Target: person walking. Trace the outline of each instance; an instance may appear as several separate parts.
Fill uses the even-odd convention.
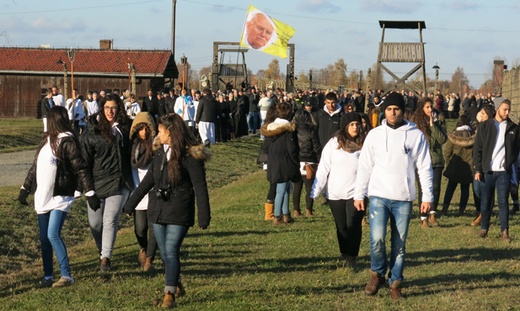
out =
[[[293,183],[293,212],[295,217],[301,217],[300,200],[304,183],[306,192],[305,197],[306,211],[305,216],[309,217],[313,216],[313,207],[314,201],[310,196],[312,186],[314,182],[317,167],[321,152],[321,146],[316,129],[316,122],[312,113],[312,104],[309,102],[305,102],[304,106],[297,110],[293,120],[295,124],[299,149],[300,169],[302,177],[299,181]]]
[[[473,180],[472,163],[472,156],[474,140],[476,135],[470,125],[470,119],[465,115],[461,115],[458,119],[455,129],[448,135],[448,140],[445,146],[444,152],[446,167],[443,174],[448,179],[448,183],[446,187],[443,204],[442,215],[446,217],[454,193],[459,183],[460,185],[460,192],[459,215],[463,215],[468,203],[469,195],[469,187]]]
[[[194,226],[195,212],[195,200],[197,204],[199,228],[206,229],[210,223],[210,205],[207,187],[204,162],[210,158],[208,148],[201,145],[179,115],[171,114],[160,118],[158,129],[158,138],[162,146],[157,152],[146,175],[125,204],[123,209],[126,214],[133,214],[136,207],[146,194],[150,192],[153,199],[149,201],[148,212],[149,219],[153,224],[155,235],[165,267],[165,283],[162,307],[171,308],[175,307],[175,298],[184,294],[184,289],[180,281],[181,268],[179,254],[182,243],[190,227]]]
[[[100,255],[100,263],[99,268],[101,272],[111,271],[111,259],[118,229],[118,225],[121,208],[133,187],[130,159],[131,146],[129,136],[131,122],[126,113],[120,97],[114,94],[108,94],[100,100],[100,112],[92,117],[89,125],[81,138],[82,142],[83,153],[93,177],[96,192],[101,201],[101,207],[96,210],[92,208],[88,209],[88,216],[90,228]]]
[[[323,149],[320,161],[310,196],[315,199],[326,189],[329,205],[334,219],[341,258],[346,261],[348,265],[354,267],[358,256],[362,235],[362,221],[364,213],[354,208],[354,191],[359,157],[365,137],[365,132],[362,127],[362,120],[359,114],[354,111],[343,115],[341,120],[340,129],[333,139],[329,140]]]
[[[150,114],[146,112],[140,112],[134,118],[130,131],[130,138],[133,142],[130,162],[132,166],[132,177],[135,186],[138,186],[148,171],[152,161],[155,147],[154,140],[156,133],[155,128],[155,124]],[[134,213],[134,232],[138,242],[140,249],[138,256],[138,264],[142,267],[144,272],[153,271],[153,262],[157,249],[157,244],[152,225],[148,218],[148,210],[149,198],[147,193],[137,206]]]
[[[410,120],[415,123],[417,128],[421,130],[427,139],[430,150],[430,154],[432,158],[433,178],[433,200],[429,215],[421,212],[421,227],[426,228],[431,226],[435,227],[439,225],[436,218],[436,213],[440,195],[441,187],[442,174],[444,167],[444,159],[442,149],[444,144],[447,140],[447,135],[444,120],[444,116],[439,111],[435,110],[433,100],[428,97],[419,99],[418,106]],[[419,203],[420,201],[420,194],[422,190],[419,183]]]
[[[427,139],[422,132],[411,122],[404,119],[405,103],[403,97],[397,93],[390,93],[380,107],[384,113],[385,119],[382,124],[369,132],[366,138],[359,158],[354,195],[354,205],[359,212],[365,209],[365,196],[368,192],[370,208],[370,256],[371,262],[370,273],[371,277],[365,288],[365,294],[374,296],[385,282],[385,275],[388,271],[389,294],[392,299],[400,299],[406,253],[406,242],[413,204],[416,197],[415,181],[416,177],[415,170],[417,170],[422,190],[422,201],[419,212],[428,213],[433,200],[432,189],[432,180],[433,176]],[[387,258],[386,245],[386,232],[388,220],[390,220],[391,240],[390,258]]]
[[[79,182],[86,193],[87,200],[92,209],[99,209],[100,202],[96,195],[92,178],[85,161],[81,154],[81,150],[78,140],[69,120],[67,109],[61,106],[53,106],[47,113],[47,123],[48,129],[36,153],[35,159],[20,190],[18,200],[21,204],[28,205],[27,198],[30,193],[34,193],[34,205],[38,218],[39,229],[44,275],[41,285],[43,287],[61,287],[70,286],[73,282],[67,250],[61,235],[61,230],[75,198],[74,194]],[[53,283],[53,250],[56,255],[60,270],[61,278]]]
[[[264,145],[267,150],[267,178],[270,183],[276,183],[276,192],[274,204],[274,214],[273,225],[293,223],[294,221],[289,211],[289,197],[291,182],[297,182],[301,177],[299,168],[298,145],[295,129],[295,125],[289,121],[292,114],[292,108],[290,104],[286,103],[280,103],[276,105],[276,118],[273,122],[262,128],[262,133],[266,139]]]
[[[509,119],[509,115],[511,108],[511,101],[507,99],[501,98],[495,102],[496,113],[495,117],[479,124],[475,140],[473,152],[473,163],[475,174],[475,180],[481,181],[481,229],[478,234],[482,238],[487,237],[489,228],[491,214],[493,207],[493,195],[496,188],[499,213],[501,239],[509,243],[511,240],[509,234],[509,214],[508,199],[513,165],[517,159],[520,145],[519,126]]]

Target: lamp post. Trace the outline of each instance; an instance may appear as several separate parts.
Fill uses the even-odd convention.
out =
[[[60,64],[63,66],[64,76],[64,87],[63,85],[64,91],[64,97],[67,98],[68,92],[67,72],[67,66],[65,62],[60,58],[56,63],[56,64]]]
[[[73,94],[70,96],[74,96],[74,66],[75,50],[72,49],[72,48],[67,51],[67,53],[68,57],[71,63],[71,90],[72,90],[71,94]]]
[[[435,92],[438,88],[438,83],[439,71],[440,67],[436,64],[436,65],[431,68],[434,69],[435,69]]]

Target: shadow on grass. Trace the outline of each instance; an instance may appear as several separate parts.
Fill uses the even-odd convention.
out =
[[[425,264],[424,258],[427,258],[427,263],[433,265],[433,264],[458,263],[469,261],[491,261],[506,260],[520,257],[520,249],[516,248],[499,249],[490,247],[488,248],[480,247],[482,248],[450,249],[438,249],[426,252],[407,252],[406,266],[420,266]]]

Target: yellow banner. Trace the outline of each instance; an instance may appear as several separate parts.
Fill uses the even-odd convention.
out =
[[[248,9],[247,15],[240,42],[240,46],[261,51],[273,55],[283,58],[287,58],[287,50],[288,42],[295,32],[295,31],[292,27],[273,18],[251,5],[250,5]]]

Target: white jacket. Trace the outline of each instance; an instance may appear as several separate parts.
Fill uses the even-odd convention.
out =
[[[331,200],[344,200],[353,199],[358,161],[361,151],[350,153],[342,149],[338,149],[338,142],[336,137],[332,137],[325,146],[322,151],[321,157],[316,175],[310,196],[312,198],[318,197],[320,193],[327,189],[326,197]]]
[[[416,200],[415,169],[417,171],[423,191],[422,202],[433,202],[432,185],[433,174],[428,143],[423,133],[412,122],[405,120],[406,124],[396,129],[389,128],[385,119],[382,124],[369,132],[363,146],[359,160],[354,198],[361,201],[368,188],[368,196],[375,196],[392,200],[403,201],[412,201]]]

